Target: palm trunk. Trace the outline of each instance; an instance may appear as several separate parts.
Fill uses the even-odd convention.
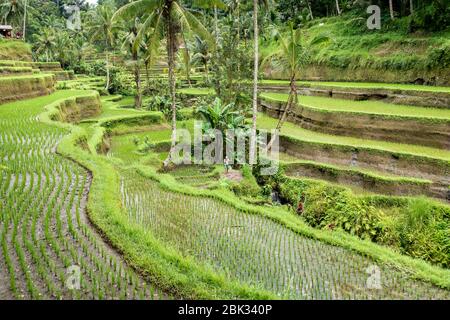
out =
[[[135,108],[137,109],[141,108],[142,104],[141,84],[141,79],[140,72],[139,61],[136,53],[133,54],[133,59],[135,64],[134,68],[135,78],[136,87],[135,104]]]
[[[108,90],[109,90],[110,86],[110,73],[109,58],[109,54],[107,50],[106,52],[106,84],[105,89]]]
[[[169,75],[169,86],[171,99],[172,119],[172,123],[171,146],[170,151],[168,157],[164,162],[164,167],[167,167],[170,163],[172,159],[172,154],[176,145],[177,139],[177,124],[176,91],[176,80],[174,71],[175,65],[175,32],[172,19],[170,15],[168,15],[167,38],[167,43]]]
[[[311,18],[312,21],[314,18],[310,3],[309,1],[306,1],[309,11]]]
[[[149,69],[149,61],[147,61],[149,60],[145,61],[145,65],[146,77],[147,84],[146,85],[148,92],[150,88],[150,84]]]
[[[414,13],[414,7],[413,0],[410,0],[410,14],[413,15]]]
[[[336,7],[338,15],[341,15],[341,10],[339,4],[339,0],[336,0]]]
[[[240,25],[240,0],[238,0],[237,3],[236,7],[237,13],[237,29],[238,45],[240,41],[241,26]]]
[[[259,62],[259,43],[258,8],[258,0],[254,0],[253,25],[254,23],[254,47],[255,45],[254,54],[254,68],[253,91],[253,98],[252,121],[252,126],[250,140],[250,151],[249,164],[252,165],[256,163],[256,130],[257,124],[258,90],[258,84]]]
[[[240,15],[240,0],[237,0],[236,7],[237,25],[237,45],[239,46],[241,38],[241,34]],[[238,61],[237,65],[237,69],[239,78],[240,80],[241,70],[241,61]]]
[[[393,4],[393,0],[389,0],[389,6],[391,19],[394,20],[394,13]]]
[[[283,125],[287,118],[288,113],[294,104],[297,104],[297,99],[298,101],[296,82],[295,77],[291,78],[290,86],[290,90],[289,97],[283,112],[280,117],[276,127],[275,132],[272,136],[270,141],[268,145],[267,146],[267,151],[271,150],[273,144],[279,134],[280,131]]]
[[[206,75],[206,79],[209,79],[209,71],[208,62],[205,62],[204,64]]]
[[[25,41],[26,37],[26,27],[27,11],[27,1],[25,1],[24,12],[23,30],[23,41]]]
[[[216,44],[218,44],[219,35],[218,18],[218,11],[217,6],[214,6],[214,24],[215,30]]]
[[[190,55],[188,47],[184,34],[182,34],[183,42],[185,48],[183,53],[185,62],[186,72],[186,76],[188,83],[189,87],[192,87],[191,78],[190,79],[191,66],[191,62]]]

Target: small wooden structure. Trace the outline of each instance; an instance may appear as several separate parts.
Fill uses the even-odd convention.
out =
[[[4,37],[5,38],[11,38],[12,36],[12,30],[13,30],[12,26],[8,25],[0,25],[0,35]]]

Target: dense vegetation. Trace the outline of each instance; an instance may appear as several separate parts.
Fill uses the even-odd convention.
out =
[[[449,299],[450,285],[450,8],[446,1],[262,0],[247,1],[233,0],[100,0],[96,5],[70,0],[0,0],[0,23],[12,24],[14,39],[0,39],[0,298],[23,299],[152,299],[180,298],[203,299]],[[197,163],[192,151],[211,152],[208,142],[232,129],[237,131],[245,149],[239,150],[228,136],[214,154],[231,150],[231,157],[244,157],[246,163]],[[183,156],[188,165],[175,162],[180,140],[199,131],[205,140],[189,142]],[[366,24],[370,3],[381,7],[381,29],[369,30]],[[65,23],[72,17],[66,5],[77,5],[82,23],[71,30]],[[80,267],[80,291],[67,285],[69,268]],[[367,287],[373,267],[382,273],[382,290]],[[272,175],[260,174],[268,164],[277,166]],[[256,136],[268,131],[267,142]]]

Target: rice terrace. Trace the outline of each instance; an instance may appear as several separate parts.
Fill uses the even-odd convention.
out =
[[[354,0],[128,0],[0,0],[0,300],[445,300],[450,300],[450,3],[445,0],[396,0],[376,1]],[[179,311],[188,315],[188,304]]]

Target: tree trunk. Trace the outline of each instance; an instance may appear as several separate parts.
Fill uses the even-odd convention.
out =
[[[237,15],[237,30],[238,44],[240,41],[241,26],[240,23],[240,0],[238,0],[236,5]]]
[[[186,76],[188,83],[189,87],[192,87],[191,78],[190,79],[191,65],[191,60],[189,51],[188,47],[184,34],[182,34],[183,42],[185,48],[184,49],[183,54],[185,63],[186,71]]]
[[[209,77],[209,71],[208,62],[205,62],[204,65],[205,70],[206,74],[206,78],[208,81]]]
[[[108,90],[109,90],[110,86],[110,73],[109,58],[109,54],[107,50],[106,52],[106,84],[105,89]]]
[[[267,151],[271,150],[273,144],[279,134],[280,131],[283,125],[287,118],[288,113],[292,107],[292,105],[297,104],[298,100],[296,82],[295,77],[291,78],[290,86],[290,90],[289,97],[283,112],[279,118],[279,120],[276,127],[275,132],[272,136],[270,141],[268,145],[267,146]]]
[[[414,13],[414,7],[413,0],[410,0],[410,14],[413,15]]]
[[[24,13],[23,30],[23,41],[25,41],[26,37],[26,27],[27,11],[27,2],[29,1],[25,1],[24,9]]]
[[[249,162],[250,165],[256,164],[256,130],[257,124],[258,90],[258,84],[259,62],[259,37],[258,14],[258,0],[254,0],[253,25],[254,23],[254,68],[253,91],[253,97],[252,120],[252,126],[250,139]]]
[[[389,0],[389,6],[391,19],[394,20],[394,13],[393,4],[393,0]]]
[[[336,7],[338,15],[341,15],[341,10],[339,4],[339,0],[336,0]]]
[[[136,87],[135,104],[135,108],[139,110],[142,106],[142,102],[141,85],[141,81],[140,70],[139,61],[136,53],[133,54],[133,59],[135,64],[134,68],[134,72]]]
[[[218,18],[218,11],[217,6],[214,6],[214,24],[215,32],[216,44],[218,44],[219,40],[219,35]]]
[[[169,86],[171,99],[172,119],[172,123],[171,146],[170,151],[168,157],[164,162],[164,167],[168,167],[172,159],[172,154],[176,145],[177,141],[177,124],[176,91],[176,80],[174,71],[175,65],[175,32],[171,16],[168,14],[167,39],[168,65],[169,69]]]
[[[306,1],[309,11],[311,18],[312,21],[314,18],[310,3],[309,1]]]
[[[146,87],[149,92],[150,87],[150,83],[149,70],[149,62],[147,59],[145,62],[146,79],[146,82],[147,80]]]

